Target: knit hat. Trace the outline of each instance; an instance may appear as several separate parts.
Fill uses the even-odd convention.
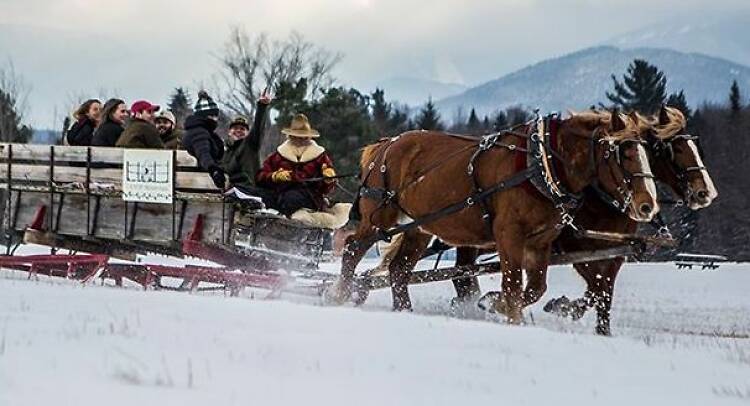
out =
[[[219,116],[219,110],[218,106],[208,94],[205,90],[201,90],[198,94],[198,99],[194,107],[195,115],[203,117],[214,116]]]
[[[243,126],[248,129],[250,128],[249,123],[249,122],[246,117],[239,115],[233,118],[229,125],[229,129],[235,126]]]
[[[156,120],[161,119],[163,119],[169,121],[174,125],[176,124],[176,120],[174,114],[169,110],[163,110],[159,112],[158,113],[155,118]]]

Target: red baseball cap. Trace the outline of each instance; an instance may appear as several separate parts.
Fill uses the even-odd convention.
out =
[[[141,113],[145,111],[155,112],[159,111],[160,107],[159,105],[153,105],[149,102],[144,100],[140,100],[133,103],[131,107],[131,113],[135,114],[137,113]]]

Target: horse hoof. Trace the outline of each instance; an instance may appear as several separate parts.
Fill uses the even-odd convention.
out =
[[[571,303],[567,297],[563,295],[562,297],[551,299],[543,308],[543,310],[548,313],[551,313],[563,318],[568,317],[570,309]]]
[[[337,279],[334,283],[324,290],[323,295],[324,303],[330,305],[343,305],[352,298],[352,291],[351,284],[344,282],[340,279]]]
[[[595,331],[597,335],[609,337],[611,336],[611,332],[609,326],[605,326],[597,325]]]
[[[588,307],[587,308],[586,299],[580,298],[570,302],[570,315],[573,320],[576,321],[580,319],[584,316],[586,312]]]
[[[505,303],[502,292],[497,291],[493,291],[487,293],[480,298],[477,303],[477,307],[485,312],[505,314]]]

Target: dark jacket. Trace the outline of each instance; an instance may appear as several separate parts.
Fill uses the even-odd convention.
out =
[[[215,132],[217,123],[207,118],[191,115],[185,120],[185,134],[183,140],[183,145],[187,152],[198,159],[199,164],[203,169],[208,170],[219,167],[224,154],[224,144],[221,138]]]
[[[227,146],[222,162],[222,167],[229,177],[230,185],[251,186],[255,185],[255,177],[260,169],[261,162],[260,155],[260,147],[264,133],[264,129],[265,119],[269,105],[258,102],[253,125],[247,137],[241,140],[234,142]]]
[[[91,145],[96,146],[114,147],[118,140],[124,129],[120,124],[110,121],[105,121],[97,128],[93,135]]]
[[[170,133],[162,135],[160,134],[162,142],[164,143],[164,148],[171,150],[179,150],[184,149],[182,143],[183,133],[180,129],[174,128]]]
[[[144,120],[135,118],[131,120],[127,127],[120,136],[116,144],[117,147],[132,148],[141,148],[164,149],[164,144],[161,139],[160,135],[155,125]]]
[[[87,117],[84,117],[73,124],[73,125],[67,132],[66,136],[68,144],[72,146],[91,146],[93,135],[96,127],[96,123]]]

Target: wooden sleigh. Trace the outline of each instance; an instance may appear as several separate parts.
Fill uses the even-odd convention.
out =
[[[227,200],[208,175],[200,170],[195,159],[184,151],[169,151],[160,171],[167,171],[171,181],[171,201],[167,203],[132,201],[124,198],[123,168],[130,164],[124,160],[125,150],[118,148],[0,144],[0,233],[7,250],[0,264],[41,273],[70,275],[76,264],[76,258],[58,256],[59,264],[52,258],[25,262],[12,255],[19,244],[32,243],[75,252],[79,251],[134,261],[137,255],[154,253],[176,257],[196,257],[215,262],[225,268],[206,268],[184,267],[182,271],[153,265],[111,266],[100,274],[111,275],[120,283],[123,277],[145,285],[153,285],[163,275],[191,280],[190,287],[196,289],[199,282],[212,282],[236,292],[238,286],[254,286],[259,283],[258,274],[280,276],[261,279],[263,287],[277,288],[288,275],[279,273],[283,269],[316,269],[323,253],[323,241],[331,230],[309,227],[276,214],[244,211],[241,203]]]

